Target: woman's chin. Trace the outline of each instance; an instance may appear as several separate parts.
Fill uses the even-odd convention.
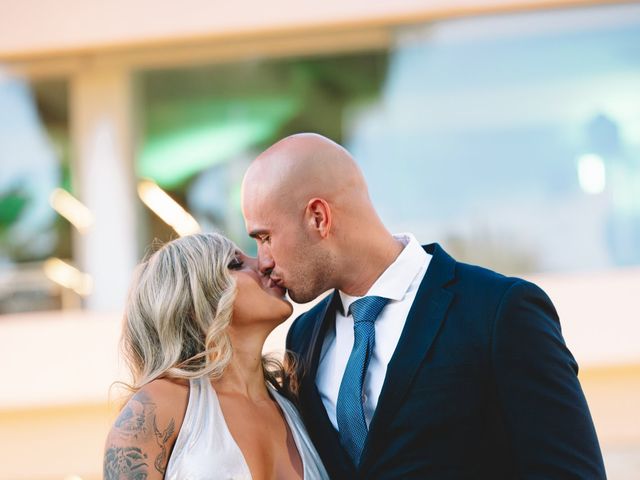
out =
[[[283,313],[284,315],[281,321],[281,323],[282,323],[288,319],[293,313],[294,309],[292,304],[288,299],[283,297],[281,300],[283,304]]]
[[[287,295],[287,290],[277,287],[270,290],[270,294],[281,302],[289,306],[292,312],[293,310],[293,306]]]

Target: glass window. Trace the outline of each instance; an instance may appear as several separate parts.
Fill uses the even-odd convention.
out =
[[[348,112],[379,98],[387,68],[387,54],[382,52],[364,54],[277,60],[266,60],[183,69],[145,72],[141,75],[144,128],[136,163],[138,177],[152,180],[195,217],[204,230],[223,231],[249,252],[255,252],[255,244],[246,234],[240,210],[240,185],[246,167],[261,151],[282,137],[298,131],[317,131],[339,141],[347,141],[345,135]],[[165,240],[177,235],[154,214],[150,213],[150,237]]]
[[[348,145],[367,173],[374,199],[388,225],[395,230],[413,230],[421,240],[439,240],[457,257],[510,272],[592,269],[640,264],[640,8],[635,5],[461,19],[399,30],[384,89],[378,101],[354,117],[348,127]]]
[[[69,152],[69,127],[67,82],[63,80],[51,80],[30,82],[10,75],[0,68],[0,163],[1,167],[0,184],[0,314],[23,311],[55,309],[63,306],[65,293],[45,276],[42,262],[53,257],[66,260],[71,258],[71,226],[51,207],[50,198],[56,187],[71,191]]]
[[[265,59],[218,65],[142,73],[144,127],[137,158],[138,176],[152,179],[197,218],[204,229],[221,229],[250,251],[255,248],[245,235],[239,204],[239,185],[246,166],[261,150],[286,135],[302,131],[317,131],[345,145],[354,155],[367,177],[374,202],[391,231],[413,231],[422,242],[438,241],[457,258],[509,273],[591,269],[640,264],[640,8],[634,4],[456,19],[398,29],[393,46],[385,51],[286,59]],[[176,235],[151,213],[150,237],[168,238]]]

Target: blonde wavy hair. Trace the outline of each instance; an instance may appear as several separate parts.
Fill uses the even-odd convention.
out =
[[[146,258],[137,268],[126,305],[121,340],[121,348],[133,378],[132,384],[125,384],[132,394],[153,380],[160,378],[186,379],[208,376],[214,379],[220,378],[232,358],[233,352],[227,329],[231,322],[236,286],[228,267],[235,257],[237,248],[233,242],[219,234],[207,233],[186,236],[169,242]],[[293,383],[281,363],[272,358],[262,357],[263,369],[266,380],[283,393],[293,396]]]

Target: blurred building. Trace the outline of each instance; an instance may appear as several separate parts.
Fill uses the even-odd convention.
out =
[[[223,231],[251,253],[256,249],[245,234],[239,203],[239,185],[246,166],[260,151],[287,134],[315,130],[345,145],[360,162],[379,212],[392,231],[411,231],[424,243],[438,241],[458,259],[526,277],[543,286],[558,308],[567,342],[581,366],[581,380],[595,420],[611,480],[636,478],[640,468],[640,422],[634,412],[640,401],[640,15],[640,3],[568,0],[365,1],[295,2],[213,1],[153,2],[146,0],[99,2],[25,0],[0,4],[0,361],[3,382],[0,397],[0,480],[100,479],[103,441],[117,409],[116,396],[108,397],[110,383],[125,375],[117,353],[120,316],[133,268],[157,238],[164,241],[195,229]],[[286,325],[271,336],[268,349],[281,349]]]

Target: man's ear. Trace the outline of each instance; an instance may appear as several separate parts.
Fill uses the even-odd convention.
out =
[[[308,203],[305,212],[305,218],[310,229],[316,231],[322,238],[326,238],[328,236],[331,229],[332,219],[332,213],[329,204],[324,199],[318,198],[312,198]]]

